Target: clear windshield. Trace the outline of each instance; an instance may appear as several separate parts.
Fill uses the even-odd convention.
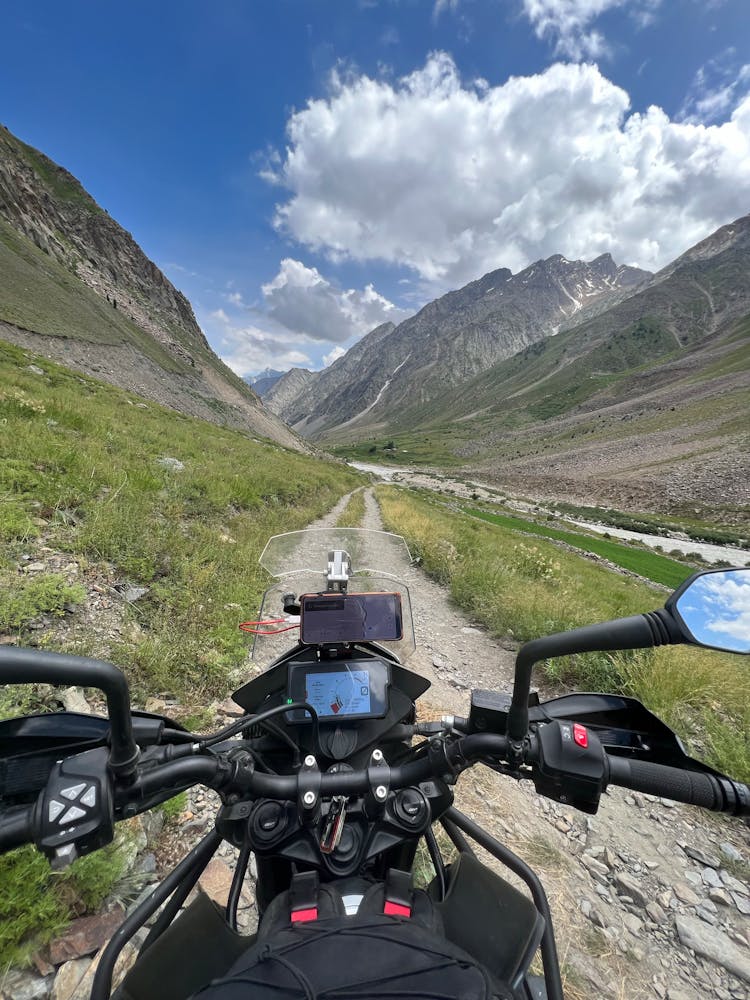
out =
[[[403,537],[383,531],[351,528],[322,528],[291,532],[271,537],[258,561],[273,576],[279,577],[300,572],[320,573],[325,579],[329,552],[336,549],[342,549],[349,553],[354,574],[376,573],[382,576],[398,576],[399,567],[411,562],[411,555]]]
[[[348,588],[349,593],[380,592],[398,592],[401,596],[403,623],[403,639],[396,641],[384,641],[380,644],[393,650],[402,662],[415,650],[413,623],[408,587],[398,576],[411,562],[411,556],[403,538],[387,532],[347,528],[330,528],[290,532],[270,538],[259,560],[264,569],[278,580],[265,591],[258,619],[269,624],[258,628],[273,634],[255,636],[251,657],[262,666],[267,666],[284,653],[299,639],[299,617],[284,615],[284,595],[292,593],[297,597],[302,595],[326,591],[329,554],[336,549],[349,553],[351,567]]]

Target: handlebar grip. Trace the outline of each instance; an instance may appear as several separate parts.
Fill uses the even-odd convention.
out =
[[[8,812],[0,817],[0,854],[33,841],[33,828],[32,823],[33,807],[27,806]]]
[[[640,760],[630,760],[620,757],[608,756],[608,783],[715,811],[726,812],[736,815],[750,815],[750,789],[740,783],[706,773],[682,769]]]

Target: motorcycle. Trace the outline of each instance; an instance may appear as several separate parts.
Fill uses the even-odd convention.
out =
[[[543,702],[530,691],[534,664],[562,655],[687,643],[738,653],[750,653],[750,569],[707,570],[688,578],[661,609],[529,641],[518,652],[512,693],[472,690],[468,715],[424,721],[417,708],[430,682],[404,665],[415,646],[409,588],[391,569],[412,561],[401,536],[359,529],[312,529],[273,537],[260,559],[275,581],[264,596],[259,619],[241,626],[254,635],[253,658],[263,669],[232,694],[243,715],[211,736],[191,734],[166,716],[131,710],[126,678],[113,664],[34,649],[0,647],[0,683],[42,683],[100,688],[107,700],[108,718],[65,713],[32,716],[0,722],[0,851],[32,842],[57,870],[112,841],[115,825],[199,784],[218,791],[221,802],[213,828],[127,917],[101,954],[90,999],[231,1000],[242,997],[455,997],[564,1000],[550,909],[541,881],[526,863],[453,805],[453,787],[463,772],[481,763],[506,778],[531,780],[540,795],[593,815],[606,788],[615,785],[741,817],[750,816],[750,788],[690,757],[676,735],[638,701],[612,694],[569,694]],[[203,870],[224,840],[240,852],[225,909],[201,894],[185,905]],[[238,933],[238,905],[252,855],[256,863],[257,933]],[[111,995],[113,968],[122,948],[151,921],[134,966]],[[424,841],[436,875],[426,888],[414,889],[412,871],[420,842]],[[527,895],[479,861],[472,845],[479,845],[526,885]],[[442,827],[458,857],[446,865],[435,831]],[[529,971],[540,952],[542,973]]]

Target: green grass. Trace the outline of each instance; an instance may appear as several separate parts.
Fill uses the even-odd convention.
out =
[[[57,613],[64,604],[81,598],[79,591],[66,591],[59,579],[22,582],[16,569],[21,554],[37,543],[68,554],[82,567],[111,579],[147,585],[150,593],[122,612],[130,626],[98,652],[124,667],[138,699],[161,691],[176,694],[190,711],[228,694],[230,673],[246,661],[247,641],[236,625],[256,611],[267,579],[256,563],[266,539],[273,534],[304,527],[362,481],[360,475],[340,464],[314,459],[175,412],[151,403],[142,408],[141,399],[0,342],[0,498],[0,524],[12,539],[4,546],[0,574],[0,632],[11,631],[27,642],[31,611]],[[185,468],[176,472],[159,464],[164,456],[178,459]],[[45,370],[43,377],[28,370],[31,362]],[[44,538],[30,539],[29,522]]]
[[[6,586],[2,587],[3,578],[0,574],[0,633],[22,632],[42,615],[63,616],[66,605],[80,604],[87,597],[84,588],[77,584],[69,585],[60,574],[42,574],[31,578],[14,580],[6,575]]]
[[[547,634],[651,610],[664,604],[664,593],[559,547],[543,537],[520,539],[516,527],[480,520],[450,511],[432,495],[381,486],[376,489],[386,529],[403,534],[413,555],[421,557],[424,570],[449,588],[456,603],[497,637],[522,643]],[[548,661],[538,667],[553,684],[583,690],[613,691],[633,695],[666,720],[704,760],[742,781],[750,781],[750,673],[740,658],[685,646],[668,646],[656,650],[567,656]]]
[[[365,503],[363,490],[358,490],[352,494],[347,503],[345,508],[339,516],[336,523],[337,527],[350,528],[356,528],[361,527],[365,512]]]
[[[621,567],[648,579],[675,589],[694,571],[694,567],[652,552],[600,538],[544,526],[524,518],[501,514],[494,514],[472,508],[464,508],[472,516],[514,530],[563,542],[569,545],[598,555]]]
[[[124,847],[127,836],[120,835],[115,843],[93,854],[79,859],[64,873],[53,873],[46,858],[29,845],[0,857],[0,967],[27,964],[36,950],[59,934],[72,918],[96,910],[122,877],[125,869]]]

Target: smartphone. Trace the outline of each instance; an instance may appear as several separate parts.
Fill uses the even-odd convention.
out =
[[[302,643],[309,644],[366,641],[401,640],[403,632],[401,595],[397,593],[371,592],[358,594],[347,593],[315,594],[302,595],[300,599],[300,635]]]

